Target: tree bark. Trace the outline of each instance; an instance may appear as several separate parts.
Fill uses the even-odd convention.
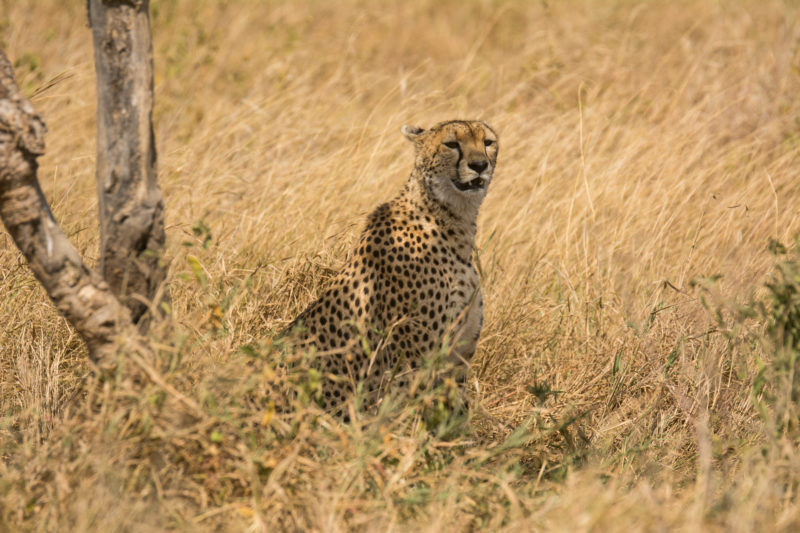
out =
[[[85,340],[92,360],[102,367],[112,367],[117,338],[132,326],[130,314],[114,295],[109,286],[98,274],[86,267],[78,253],[55,221],[37,180],[37,159],[44,151],[45,124],[27,99],[20,93],[13,76],[13,70],[4,52],[0,49],[0,217],[17,246],[26,258],[32,271],[56,306]]]
[[[100,271],[115,293],[130,310],[133,321],[146,328],[147,321],[142,319],[166,278],[166,269],[162,256],[165,243],[163,198],[157,181],[155,140],[152,123],[153,93],[153,63],[148,0],[89,0],[89,16],[93,36],[98,98],[97,155],[96,177],[98,194],[100,227]]]

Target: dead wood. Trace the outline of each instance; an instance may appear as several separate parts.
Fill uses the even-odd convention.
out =
[[[89,0],[89,14],[94,44],[95,65],[97,76],[97,159],[96,176],[98,196],[100,232],[100,271],[114,292],[129,309],[134,323],[141,320],[162,287],[167,272],[162,256],[165,244],[164,207],[161,191],[157,182],[155,141],[152,122],[153,96],[153,68],[151,35],[147,0]]]
[[[55,221],[37,180],[38,157],[44,153],[45,123],[29,102],[19,91],[13,75],[13,70],[4,52],[0,49],[0,217],[15,243],[25,257],[32,271],[56,306],[85,340],[92,360],[104,367],[111,365],[117,339],[132,326],[130,313],[115,296],[110,287],[98,274],[87,267],[76,250]]]

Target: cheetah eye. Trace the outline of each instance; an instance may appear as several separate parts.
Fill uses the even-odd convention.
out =
[[[459,147],[459,143],[457,142],[444,142],[443,145],[451,149],[458,149]]]
[[[495,141],[490,139],[486,139],[484,140],[484,144],[487,148],[488,147],[494,144]]]

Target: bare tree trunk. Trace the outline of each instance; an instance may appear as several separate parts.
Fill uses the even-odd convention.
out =
[[[91,358],[102,367],[112,366],[117,337],[132,327],[130,313],[113,294],[109,286],[98,274],[87,268],[54,219],[37,180],[38,156],[44,153],[45,124],[26,98],[21,95],[13,77],[13,70],[4,52],[0,49],[0,217],[37,278],[59,310],[83,337],[88,347]]]
[[[162,256],[165,243],[163,198],[157,182],[155,141],[152,123],[153,93],[153,72],[152,47],[147,0],[89,0],[89,14],[94,43],[98,104],[97,161],[96,176],[99,204],[100,234],[100,271],[115,293],[130,310],[134,323],[141,320],[165,279],[166,270]],[[139,323],[146,327],[147,320]]]

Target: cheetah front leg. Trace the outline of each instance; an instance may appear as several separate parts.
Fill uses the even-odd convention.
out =
[[[483,301],[481,291],[477,288],[473,296],[457,318],[454,327],[453,345],[449,359],[458,370],[456,376],[460,381],[465,379],[471,360],[475,352],[482,327],[483,317]]]

